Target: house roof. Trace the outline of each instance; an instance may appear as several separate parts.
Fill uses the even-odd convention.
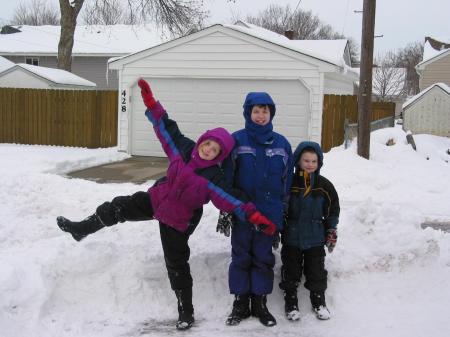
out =
[[[119,56],[124,55],[162,43],[164,40],[159,32],[147,25],[141,25],[137,26],[129,25],[112,25],[108,26],[104,25],[86,26],[81,25],[76,27],[74,38],[74,44],[72,52],[73,56],[86,56],[91,55],[104,56]],[[8,34],[0,34],[0,55],[57,55],[60,35],[60,26],[24,26],[13,26],[21,31],[20,32]]]
[[[432,42],[434,41],[426,40],[424,44],[423,58],[421,62],[416,65],[416,68],[420,70],[422,69],[428,64],[450,53],[450,48],[437,49],[432,45],[436,45],[436,44]],[[441,45],[445,47],[447,45],[450,43],[450,38],[445,38],[447,39],[439,39],[440,42],[441,40]]]
[[[70,72],[64,70],[31,65],[27,64],[14,64],[13,66],[6,69],[0,72],[0,77],[17,69],[25,71],[34,75],[35,76],[58,85],[80,86],[91,87],[96,87],[96,84],[92,82],[78,76]]]
[[[311,56],[338,66],[345,66],[344,56],[346,47],[349,41],[345,39],[327,40],[292,40],[283,35],[274,32],[258,26],[243,21],[239,21],[233,25],[224,25],[224,26],[262,39],[290,49]]]
[[[432,89],[432,88],[437,87],[441,89],[445,92],[450,95],[450,87],[444,83],[435,83],[425,89],[416,95],[412,97],[406,101],[404,103],[402,106],[403,109],[415,102],[420,98],[423,96]]]
[[[5,58],[1,56],[0,57],[0,72],[1,72],[15,65],[16,64],[12,62]]]
[[[337,66],[343,69],[343,73],[350,73],[354,78],[356,74],[350,67],[345,64],[344,57],[347,44],[347,40],[320,40],[316,41],[306,40],[291,40],[282,35],[278,34],[266,29],[240,21],[235,24],[229,25],[216,24],[197,32],[165,43],[161,46],[155,46],[148,49],[156,48],[161,48],[170,43],[182,43],[183,39],[188,39],[197,34],[201,34],[213,29],[228,29],[251,36],[290,50],[317,60],[332,66]],[[149,49],[117,58],[110,59],[109,62],[111,68],[122,65],[126,63],[131,62],[144,56]]]

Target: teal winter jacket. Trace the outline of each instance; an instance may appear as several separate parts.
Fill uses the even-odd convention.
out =
[[[319,144],[307,141],[300,143],[294,153],[294,162],[296,166],[293,176],[289,200],[289,205],[285,228],[282,239],[283,243],[303,250],[324,245],[326,236],[326,230],[330,228],[336,229],[339,219],[340,208],[338,195],[332,183],[327,179],[320,175],[320,169],[323,164],[323,154]],[[301,154],[305,149],[313,150],[318,156],[318,169],[310,175],[311,190],[305,195],[305,175],[298,165]]]

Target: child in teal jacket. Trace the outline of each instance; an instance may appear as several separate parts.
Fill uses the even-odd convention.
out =
[[[337,238],[337,227],[340,211],[338,195],[332,183],[320,174],[320,169],[323,164],[323,153],[318,143],[308,141],[300,143],[294,153],[295,168],[290,191],[289,205],[285,228],[282,237],[282,245],[281,255],[282,263],[280,288],[284,290],[285,308],[286,317],[290,320],[296,320],[300,318],[298,309],[297,288],[303,272],[306,280],[305,286],[310,292],[310,300],[317,317],[323,320],[331,318],[325,300],[325,291],[327,287],[327,272],[324,266],[325,252],[324,246],[328,247],[329,254],[333,251]]]

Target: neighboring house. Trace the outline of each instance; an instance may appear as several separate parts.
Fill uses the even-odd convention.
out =
[[[443,83],[437,83],[432,85],[406,101],[403,105],[403,128],[410,131],[415,134],[422,133],[450,137],[450,86]]]
[[[419,75],[419,87],[421,91],[433,84],[438,82],[450,85],[450,38],[440,39],[439,40],[426,37],[424,47],[423,59],[420,63],[416,65],[416,70]]]
[[[64,70],[37,66],[26,64],[13,64],[12,66],[0,72],[0,87],[19,88],[53,89],[96,89],[96,84]]]
[[[118,81],[116,71],[108,72],[107,63],[110,58],[123,56],[159,44],[163,41],[159,33],[147,26],[116,25],[112,26],[76,26],[72,56],[72,73],[95,83],[98,89],[117,89]],[[15,63],[22,63],[53,68],[57,68],[58,45],[60,36],[60,26],[27,26],[3,26],[0,35],[0,55]]]
[[[347,41],[297,41],[250,24],[239,22],[234,25],[214,25],[194,33],[110,62],[110,68],[119,70],[119,127],[118,141],[119,149],[134,155],[165,156],[144,113],[145,108],[142,102],[140,91],[136,84],[140,76],[149,81],[156,96],[166,108],[170,116],[178,122],[181,130],[189,137],[195,139],[208,128],[222,126],[233,132],[244,126],[243,105],[246,94],[251,91],[267,91],[273,98],[277,107],[274,129],[286,136],[293,146],[304,140],[321,141],[323,95],[328,94],[353,94],[354,81],[359,77],[350,67]]]

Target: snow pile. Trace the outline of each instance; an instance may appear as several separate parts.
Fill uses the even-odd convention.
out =
[[[450,139],[423,135],[415,136],[417,153],[406,142],[404,132],[397,127],[372,132],[370,161],[357,157],[354,143],[349,149],[335,148],[326,154],[322,173],[335,184],[341,199],[341,214],[337,248],[326,260],[329,277],[327,300],[333,316],[329,322],[318,321],[311,312],[307,290],[299,286],[301,321],[297,324],[284,319],[282,294],[278,288],[280,260],[277,252],[274,292],[269,298],[269,308],[278,320],[277,327],[265,328],[253,317],[237,327],[227,327],[224,323],[233,299],[228,292],[227,273],[230,251],[229,240],[214,232],[218,213],[212,205],[207,205],[201,223],[191,238],[191,268],[194,279],[194,302],[197,324],[185,334],[192,336],[299,336],[400,336],[447,336],[450,268],[450,245],[449,234],[431,229],[421,230],[420,223],[427,219],[450,221],[450,168],[445,150],[450,148]],[[126,184],[98,184],[94,182],[63,177],[68,171],[124,158],[114,149],[91,150],[59,147],[27,146],[0,144],[2,163],[0,167],[0,210],[0,317],[1,335],[9,337],[36,336],[161,336],[175,334],[176,302],[167,278],[160,241],[157,222],[124,223],[101,231],[78,243],[57,228],[55,219],[59,214],[78,220],[92,213],[97,205],[116,196],[147,189],[151,182],[140,185]],[[386,146],[387,140],[393,138],[396,145]]]

